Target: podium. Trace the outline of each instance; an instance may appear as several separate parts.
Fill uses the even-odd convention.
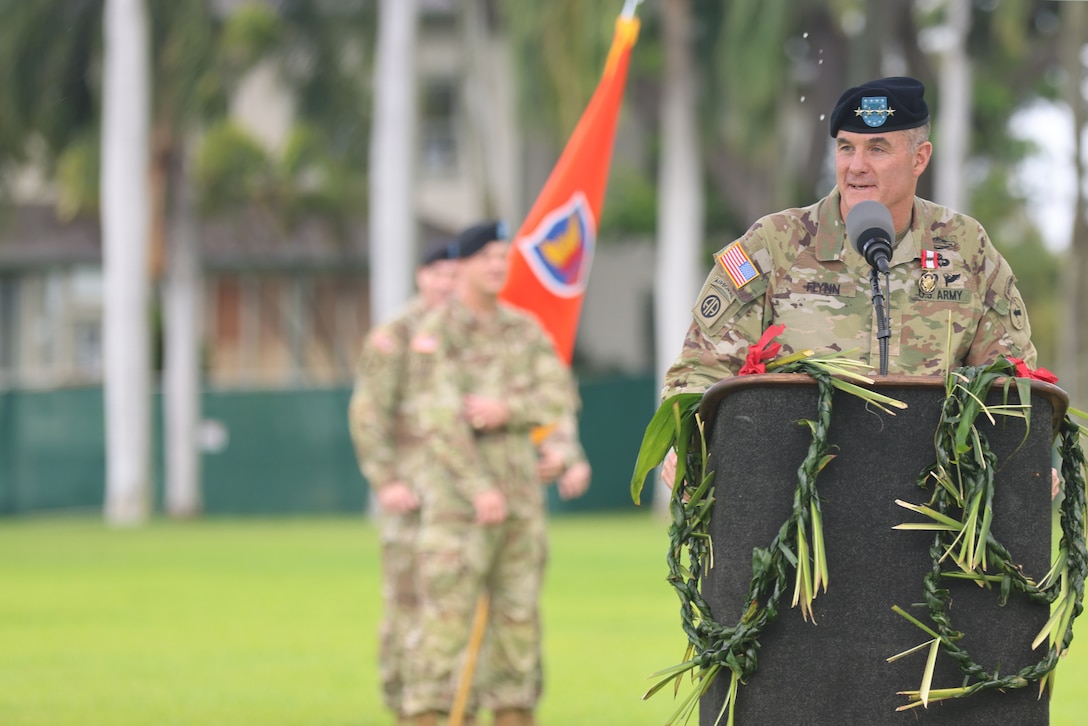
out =
[[[894,525],[924,519],[894,502],[898,499],[924,505],[932,493],[917,486],[918,474],[934,460],[934,434],[945,395],[942,377],[887,376],[878,378],[872,389],[909,404],[893,416],[851,395],[835,389],[829,439],[835,458],[818,476],[830,585],[813,602],[815,623],[804,621],[798,608],[791,608],[792,589],[782,597],[778,617],[762,632],[757,672],[740,688],[734,708],[738,726],[924,724],[1036,726],[1049,723],[1048,695],[1039,696],[1037,683],[1003,692],[989,690],[896,712],[909,701],[897,691],[919,690],[927,658],[926,649],[889,663],[886,659],[931,638],[892,609],[896,604],[927,625],[922,578],[930,571],[933,532],[893,530]],[[746,606],[754,547],[767,547],[790,515],[800,465],[812,440],[809,428],[797,422],[816,417],[818,390],[814,380],[802,374],[770,374],[729,378],[709,388],[701,402],[715,497],[709,528],[713,546],[713,564],[702,581],[702,591],[716,623],[737,624]],[[1032,421],[1026,435],[1024,420],[999,415],[992,426],[981,416],[977,424],[997,458],[992,531],[1027,575],[1039,583],[1051,566],[1051,446],[1069,401],[1057,386],[1032,381]],[[998,606],[998,588],[982,588],[972,581],[942,579],[952,596],[950,616],[974,662],[1005,676],[1041,660],[1048,643],[1033,651],[1029,645],[1049,618],[1049,609],[1014,591],[1005,607]],[[700,726],[715,724],[729,687],[729,673],[724,671],[700,701]],[[965,679],[953,659],[943,652],[937,658],[932,688],[960,687]],[[995,387],[987,403],[1001,403],[1004,393]]]

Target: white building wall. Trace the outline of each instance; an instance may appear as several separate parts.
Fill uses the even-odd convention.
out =
[[[611,370],[627,373],[643,373],[653,366],[651,344],[654,247],[650,240],[610,240],[597,246],[583,305],[576,345],[576,356],[590,363],[594,369]],[[683,291],[683,295],[694,298],[696,292]]]

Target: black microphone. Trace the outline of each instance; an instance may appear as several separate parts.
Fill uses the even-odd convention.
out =
[[[853,206],[846,218],[847,233],[855,248],[873,268],[885,273],[889,273],[889,261],[892,254],[892,242],[895,238],[894,227],[890,212],[886,206],[876,200],[864,200]]]

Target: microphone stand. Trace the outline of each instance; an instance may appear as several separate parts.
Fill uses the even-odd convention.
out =
[[[889,319],[890,311],[881,288],[878,269],[874,266],[870,269],[870,280],[872,291],[872,299],[877,321],[877,336],[879,344],[880,362],[880,375],[887,375],[889,351],[889,341],[891,334]],[[885,272],[885,286],[890,290],[890,283],[887,278],[889,274]]]

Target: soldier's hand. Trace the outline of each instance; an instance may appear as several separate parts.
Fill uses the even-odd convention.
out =
[[[557,483],[558,492],[561,499],[566,500],[577,498],[583,495],[589,487],[591,478],[591,467],[587,461],[582,460],[573,464],[562,474]]]
[[[476,514],[476,524],[487,525],[502,523],[506,518],[507,512],[505,498],[501,491],[497,489],[489,489],[475,496],[473,502]]]
[[[670,449],[662,463],[660,475],[661,479],[665,483],[669,490],[673,489],[676,471],[677,455],[675,449]]]
[[[509,408],[505,402],[501,400],[472,394],[464,394],[462,402],[464,416],[475,431],[489,431],[498,429],[505,425],[509,418],[510,412]]]
[[[420,505],[419,497],[409,485],[402,481],[394,481],[386,484],[376,490],[376,498],[381,510],[394,514],[404,514],[418,509]]]
[[[540,456],[536,465],[536,474],[541,482],[549,482],[554,480],[562,474],[564,469],[564,463],[562,454],[556,447],[543,444],[538,448]]]

